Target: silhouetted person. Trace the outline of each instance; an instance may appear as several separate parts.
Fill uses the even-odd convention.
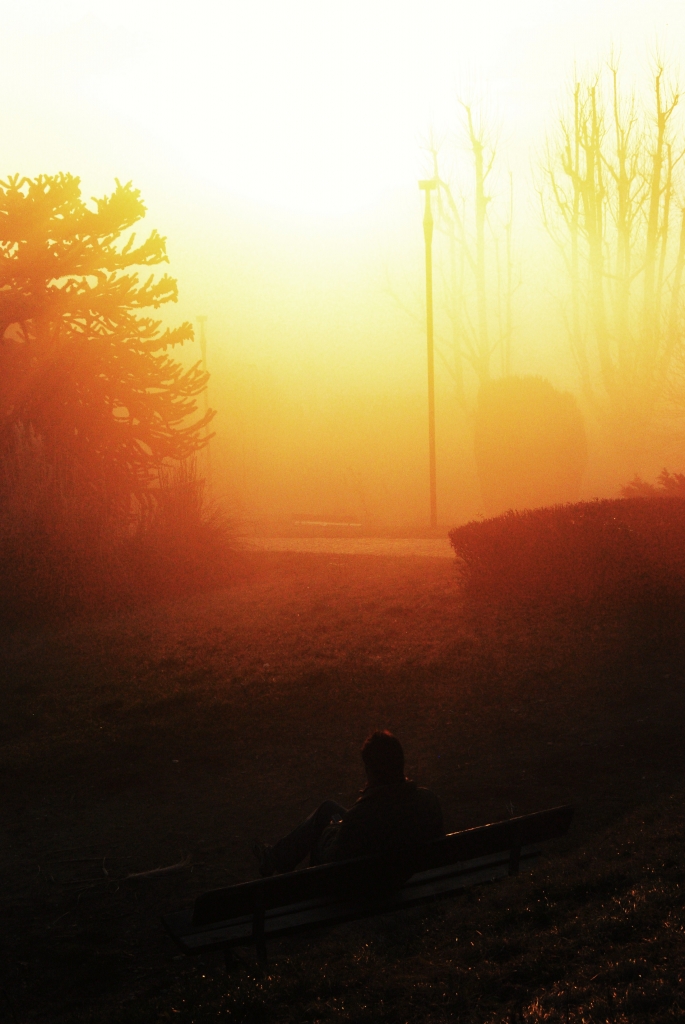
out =
[[[427,789],[418,787],[404,776],[404,754],[400,742],[389,731],[376,731],[366,739],[361,751],[368,782],[353,807],[348,810],[334,800],[326,800],[301,824],[271,847],[256,840],[252,847],[262,876],[293,870],[309,855],[311,865],[381,854],[401,856],[444,834],[442,811],[437,797]]]

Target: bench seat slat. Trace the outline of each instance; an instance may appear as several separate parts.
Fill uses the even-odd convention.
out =
[[[266,910],[309,899],[352,896],[364,886],[371,892],[387,883],[387,863],[381,858],[360,858],[355,860],[324,865],[256,880],[203,894],[195,901],[194,920],[197,926],[230,919],[243,914],[251,914],[258,902]],[[574,810],[569,807],[561,807],[451,834],[431,843],[421,851],[420,858],[415,867],[419,871],[508,851],[513,847],[542,842],[566,834]]]
[[[265,913],[264,929],[266,938],[275,938],[317,925],[334,924],[396,910],[443,896],[477,883],[490,881],[506,876],[509,872],[509,852],[500,852],[465,862],[459,862],[417,873],[398,892],[379,900],[342,900],[320,898],[270,909]],[[250,944],[252,940],[252,915],[243,915],[227,920],[204,926],[193,925],[191,913],[187,911],[168,916],[163,920],[167,929],[185,952],[190,953],[213,947]],[[540,850],[538,844],[522,848],[520,862],[524,870],[537,860]]]
[[[532,866],[540,852],[540,844],[566,834],[573,815],[573,808],[564,806],[448,835],[429,844],[411,864],[391,866],[382,858],[366,858],[324,865],[257,880],[206,893],[196,899],[194,906],[163,917],[163,925],[185,953],[256,942],[261,956],[266,957],[264,940],[318,925],[332,924],[398,909],[451,894],[466,886],[493,880]],[[394,890],[388,873],[395,870],[398,881],[413,868],[415,873]]]

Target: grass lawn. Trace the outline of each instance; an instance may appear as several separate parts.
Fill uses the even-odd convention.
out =
[[[465,609],[454,562],[447,559],[264,551],[244,553],[228,588],[111,618],[27,630],[3,637],[0,772],[3,780],[0,892],[3,913],[0,1020],[33,1021],[351,1021],[676,1020],[685,1014],[682,846],[685,822],[683,614],[645,625],[637,614],[619,611],[580,621],[557,614]],[[576,824],[535,874],[479,888],[440,904],[274,944],[269,977],[262,977],[250,952],[244,969],[227,976],[221,958],[180,959],[158,919],[204,890],[257,876],[248,848],[252,837],[276,838],[328,795],[350,805],[363,782],[358,748],[370,729],[391,728],[405,744],[408,774],[440,795],[449,831],[570,801],[577,807]],[[188,859],[188,867],[169,874],[127,881],[128,875]]]

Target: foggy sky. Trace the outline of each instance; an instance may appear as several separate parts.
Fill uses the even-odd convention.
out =
[[[213,403],[218,409],[217,488],[248,509],[358,511],[362,505],[395,509],[389,520],[420,521],[425,512],[425,337],[423,329],[421,199],[416,182],[428,169],[420,148],[431,129],[448,140],[458,126],[458,95],[474,103],[499,127],[499,158],[516,176],[516,240],[525,266],[534,264],[544,243],[532,195],[531,170],[575,69],[595,68],[613,49],[620,53],[624,80],[643,82],[657,48],[668,58],[685,36],[685,9],[680,2],[486,2],[477,7],[462,2],[242,3],[62,2],[2,3],[2,174],[68,171],[82,176],[84,196],[105,194],[117,179],[134,181],[149,206],[148,225],[167,235],[172,271],[180,281],[179,319],[207,314]],[[470,454],[469,423],[453,407],[451,382],[438,360],[438,473],[441,519],[447,526],[477,513],[478,497]],[[556,385],[574,388],[573,368],[546,289],[531,274],[518,296],[514,370],[546,374]],[[589,493],[601,491],[601,473],[588,478]],[[392,446],[400,434],[403,454],[398,462]],[[414,315],[402,311],[392,291]]]

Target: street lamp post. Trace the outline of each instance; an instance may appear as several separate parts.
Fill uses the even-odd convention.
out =
[[[432,256],[433,219],[431,205],[431,191],[437,187],[438,183],[437,179],[419,180],[419,188],[425,192],[425,206],[423,223],[425,244],[426,291],[427,360],[428,376],[429,461],[430,495],[430,512],[431,528],[435,529],[437,525],[436,455],[435,440],[435,413],[434,368],[433,309]]]
[[[207,353],[206,326],[207,316],[197,316],[197,320],[200,330],[200,341],[202,368],[205,373],[207,372]],[[207,487],[211,491],[211,457],[209,443],[207,440],[205,447],[206,451]],[[208,410],[208,397],[207,388],[205,387],[203,395],[204,401],[204,411],[206,416]],[[209,427],[205,426],[205,437],[207,437]]]

